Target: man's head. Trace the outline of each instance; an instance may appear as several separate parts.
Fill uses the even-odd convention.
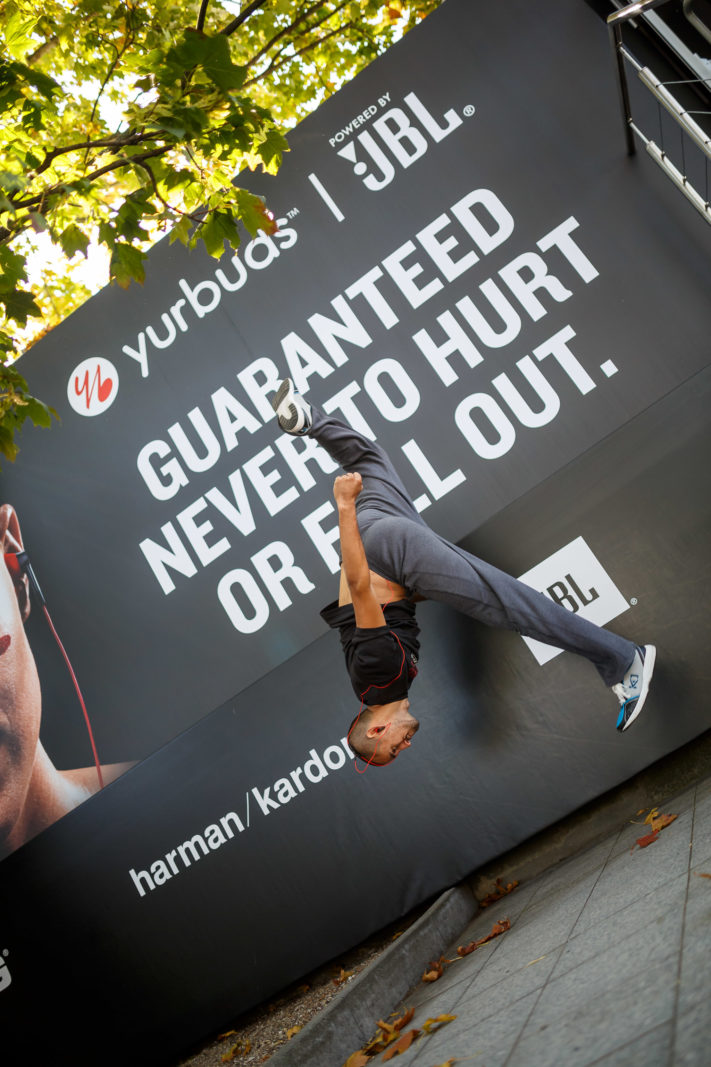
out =
[[[412,738],[419,728],[419,722],[409,714],[409,699],[405,699],[364,708],[351,725],[348,736],[349,745],[356,754],[369,765],[383,766],[389,764],[405,749],[410,746]]]

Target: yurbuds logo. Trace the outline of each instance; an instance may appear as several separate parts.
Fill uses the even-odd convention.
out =
[[[520,577],[521,581],[538,590],[558,604],[598,625],[603,625],[629,609],[629,605],[581,536],[570,543]],[[559,654],[561,650],[529,638],[523,637],[539,664],[543,664]]]
[[[11,983],[11,975],[8,967],[4,959],[8,956],[8,950],[4,949],[0,957],[0,992],[4,991]]]
[[[117,395],[119,383],[117,370],[110,361],[102,357],[91,357],[78,365],[70,375],[67,390],[68,400],[74,411],[84,416],[93,416],[101,414],[108,409]]]

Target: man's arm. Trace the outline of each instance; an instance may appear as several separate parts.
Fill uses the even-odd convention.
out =
[[[382,609],[371,588],[369,568],[357,523],[355,501],[362,488],[362,480],[360,474],[351,473],[337,477],[334,484],[334,494],[338,507],[341,550],[344,573],[350,590],[357,626],[361,628],[373,628],[385,625],[385,619]]]

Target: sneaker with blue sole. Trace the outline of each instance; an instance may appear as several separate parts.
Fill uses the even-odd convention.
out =
[[[293,381],[288,377],[282,381],[276,393],[272,396],[271,401],[272,406],[277,415],[278,423],[283,432],[293,435],[303,435],[310,429],[312,422],[310,405],[295,391]]]
[[[619,700],[621,705],[616,727],[618,731],[624,731],[632,724],[641,712],[649,690],[656,658],[656,650],[655,645],[637,646],[632,663],[621,682],[611,687]]]

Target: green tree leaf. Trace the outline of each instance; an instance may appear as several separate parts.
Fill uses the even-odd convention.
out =
[[[26,416],[31,419],[34,425],[44,428],[51,428],[52,414],[56,416],[56,412],[41,401],[33,397],[27,397],[25,407]]]
[[[282,153],[288,150],[288,141],[278,129],[273,129],[268,131],[265,137],[258,146],[257,151],[263,162],[264,169],[271,174],[275,174],[282,162]]]
[[[22,59],[26,53],[34,48],[32,34],[38,22],[38,17],[28,18],[18,10],[11,14],[4,27],[4,43],[7,50],[14,59]]]
[[[4,304],[7,317],[13,319],[22,325],[26,323],[29,316],[41,317],[42,313],[31,292],[15,289],[9,292],[0,292],[0,303]]]
[[[54,94],[62,94],[62,87],[52,78],[41,71],[17,62],[14,67],[17,72],[47,100],[51,101]]]
[[[206,46],[202,60],[205,71],[209,78],[224,92],[241,87],[246,77],[246,69],[234,64],[231,59],[228,38],[219,34],[218,36],[206,39]]]
[[[68,259],[71,259],[77,252],[81,252],[84,257],[86,257],[89,244],[89,238],[76,224],[72,223],[59,234],[59,240],[63,250]]]
[[[48,228],[46,218],[39,212],[29,212],[29,218],[30,218],[33,230],[37,233],[45,232]]]
[[[14,252],[9,246],[0,247],[0,292],[12,291],[20,281],[26,281],[25,264],[25,258],[21,254]]]
[[[0,422],[0,452],[3,456],[13,462],[17,455],[19,448],[14,439],[14,426],[7,425],[3,422]]]
[[[188,216],[183,216],[175,225],[170,233],[169,243],[173,244],[176,240],[180,240],[184,245],[188,244],[193,224]]]
[[[146,258],[146,253],[128,244],[116,243],[113,250],[110,265],[111,278],[122,288],[128,288],[132,280],[142,283],[145,279],[145,270],[143,262]]]
[[[236,200],[240,218],[253,238],[260,231],[270,234],[276,233],[277,227],[276,221],[266,205],[264,199],[240,188],[236,193]]]
[[[211,212],[198,231],[198,236],[203,242],[208,253],[214,258],[220,259],[225,250],[225,241],[229,242],[235,249],[239,244],[239,235],[234,217],[226,212],[216,210]]]

